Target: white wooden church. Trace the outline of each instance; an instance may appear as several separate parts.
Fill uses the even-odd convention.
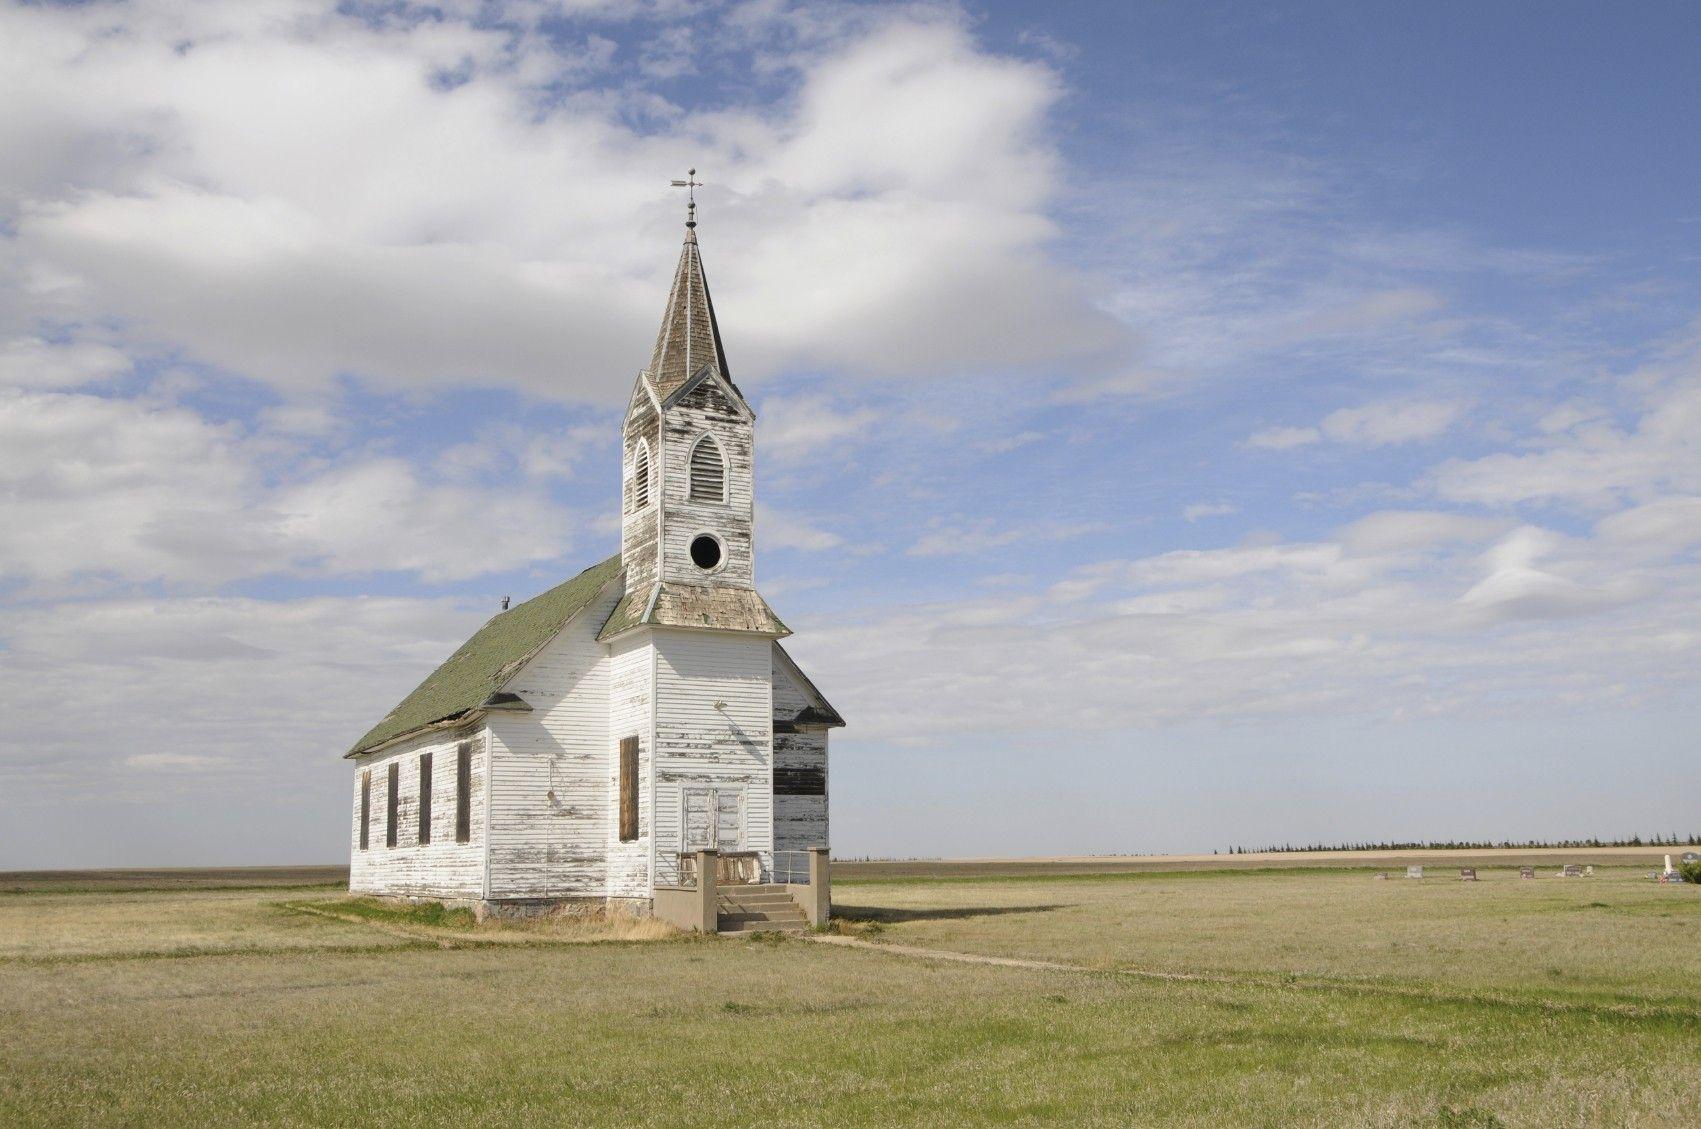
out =
[[[699,253],[693,209],[652,358],[635,383],[623,425],[621,551],[558,586],[496,615],[353,745],[351,892],[449,901],[490,913],[525,913],[577,906],[623,907],[699,928],[816,923],[827,913],[828,731],[844,722],[779,644],[790,632],[754,587],[753,412],[730,375]]]

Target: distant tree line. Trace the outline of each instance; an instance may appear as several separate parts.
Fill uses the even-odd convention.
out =
[[[1227,854],[1318,852],[1441,850],[1534,849],[1628,847],[1701,846],[1701,834],[1681,837],[1673,833],[1668,836],[1654,835],[1646,838],[1639,835],[1624,839],[1606,840],[1595,838],[1546,841],[1469,841],[1367,842],[1297,845],[1289,843],[1254,848],[1235,846],[1228,849]]]

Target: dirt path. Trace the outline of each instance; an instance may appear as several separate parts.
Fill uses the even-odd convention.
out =
[[[1105,968],[1034,959],[991,956],[886,942],[874,943],[843,935],[811,934],[809,939],[817,943],[869,951],[904,958],[1031,970],[1164,981],[1399,998],[1421,1003],[1476,1007],[1531,1015],[1550,1014],[1586,1015],[1603,1021],[1676,1027],[1688,1031],[1701,1030],[1701,1013],[1691,1003],[1653,1000],[1644,1003],[1532,998],[1490,991],[1444,990],[1424,985],[1264,974],[1185,973],[1131,968]]]
[[[1223,983],[1239,982],[1236,978],[1206,974],[1197,974],[1131,969],[1109,969],[1035,959],[1003,957],[935,949],[896,943],[874,943],[847,936],[830,934],[809,934],[810,939],[819,943],[922,959],[1047,971],[1116,975],[1160,980]]]

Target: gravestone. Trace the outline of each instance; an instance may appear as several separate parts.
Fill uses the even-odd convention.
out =
[[[1462,867],[1460,870],[1460,880],[1465,881],[1478,881],[1476,869],[1471,867]]]
[[[1424,878],[1423,867],[1420,865],[1406,867],[1406,878],[1411,879],[1420,879]]]
[[[1593,868],[1592,864],[1584,867],[1584,877],[1593,877]]]
[[[1520,869],[1520,879],[1535,879],[1535,874],[1533,866],[1522,866]]]
[[[1379,872],[1375,874],[1374,879],[1378,881],[1384,881],[1388,880],[1388,875],[1384,872]]]
[[[1578,864],[1566,864],[1561,872],[1561,876],[1567,878],[1579,878],[1584,876],[1583,867]]]
[[[1682,861],[1686,863],[1693,863],[1697,861],[1701,861],[1701,855],[1693,851],[1687,851],[1681,857]]]

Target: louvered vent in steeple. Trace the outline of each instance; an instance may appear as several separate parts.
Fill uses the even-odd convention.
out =
[[[690,459],[690,497],[692,501],[725,502],[725,461],[718,445],[711,436],[704,435],[697,442],[692,451]]]

